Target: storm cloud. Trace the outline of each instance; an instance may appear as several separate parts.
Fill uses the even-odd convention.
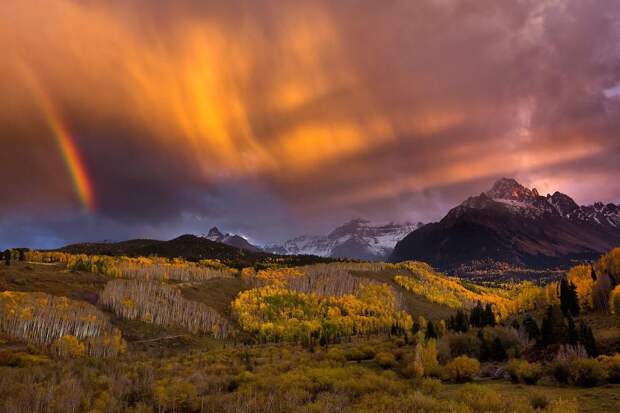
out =
[[[620,3],[614,0],[473,0],[209,1],[132,1],[49,0],[0,3],[0,171],[3,177],[0,201],[0,245],[55,246],[69,241],[173,236],[182,232],[202,233],[213,225],[241,233],[258,242],[274,241],[304,232],[321,232],[349,218],[362,217],[385,221],[426,221],[438,219],[463,198],[484,191],[499,176],[512,176],[543,193],[559,190],[573,196],[580,203],[620,201],[620,19]],[[92,202],[85,206],[83,188],[92,190]],[[65,147],[57,135],[59,123],[66,132]],[[73,164],[66,140],[76,149]],[[86,182],[79,186],[79,168]]]

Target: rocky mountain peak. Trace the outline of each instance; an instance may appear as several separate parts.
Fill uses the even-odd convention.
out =
[[[566,217],[568,216],[576,210],[579,209],[579,205],[570,197],[560,192],[556,191],[553,195],[547,195],[547,200],[558,212],[561,216]]]
[[[221,232],[217,227],[212,227],[205,238],[206,238],[212,241],[217,241],[223,238],[225,236]]]
[[[510,178],[500,178],[486,194],[489,198],[496,199],[500,199],[524,202],[533,200],[539,196],[537,189],[530,189],[523,186],[514,179]]]
[[[361,227],[367,227],[371,222],[365,219],[357,218],[359,219],[354,219],[338,227],[331,232],[328,237],[333,239],[348,235],[357,233]]]
[[[620,205],[599,202],[581,207],[569,196],[558,191],[543,198],[536,190],[523,187],[516,180],[504,178],[495,183],[489,191],[469,198],[454,208],[440,222],[428,224],[414,231],[397,243],[391,256],[391,261],[421,260],[443,268],[455,268],[488,259],[498,262],[505,262],[520,265],[545,266],[551,267],[569,265],[575,260],[587,260],[620,244]]]

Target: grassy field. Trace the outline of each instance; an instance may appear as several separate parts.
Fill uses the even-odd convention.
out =
[[[62,265],[56,264],[28,263],[16,261],[9,266],[0,265],[0,291],[41,292],[95,303],[98,297],[98,292],[102,290],[107,281],[106,277],[101,275],[66,270]]]
[[[486,380],[478,382],[492,390],[496,391],[504,397],[529,401],[533,394],[542,395],[549,399],[575,399],[578,404],[580,412],[587,413],[614,413],[619,411],[620,407],[620,385],[610,385],[592,388],[583,388],[567,386],[561,386],[545,384],[541,384],[534,386],[530,386],[519,384],[514,384],[506,380]],[[457,397],[463,385],[457,384],[445,384],[438,394],[443,397],[450,398]]]

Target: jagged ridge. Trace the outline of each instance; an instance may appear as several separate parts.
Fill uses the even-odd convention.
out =
[[[396,261],[412,259],[423,260],[443,269],[450,269],[475,261],[490,260],[537,267],[566,266],[573,260],[591,259],[620,244],[620,205],[598,203],[588,206],[579,206],[567,195],[557,192],[552,195],[541,196],[536,189],[525,188],[513,179],[503,178],[496,182],[490,190],[477,196],[471,197],[450,211],[440,222],[427,225],[411,233],[397,244],[390,259]]]
[[[269,252],[288,255],[303,254],[316,255],[324,257],[347,258],[366,260],[382,260],[387,258],[391,252],[395,244],[413,230],[422,225],[409,223],[401,224],[393,223],[378,225],[364,219],[354,219],[335,229],[326,236],[301,236],[287,241],[280,245],[268,245],[263,249]]]

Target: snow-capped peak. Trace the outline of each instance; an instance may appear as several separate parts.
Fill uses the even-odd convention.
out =
[[[304,254],[369,260],[382,259],[389,255],[396,243],[422,224],[398,223],[379,224],[363,219],[354,219],[338,227],[325,236],[301,236],[285,242],[281,245],[272,245],[264,247],[265,251],[283,254]]]
[[[537,190],[526,188],[513,179],[503,178],[496,182],[490,190],[478,196],[469,198],[458,207],[453,209],[447,216],[457,218],[469,209],[484,209],[500,205],[513,213],[532,219],[539,219],[544,216],[556,215],[578,224],[588,224],[616,228],[620,228],[620,206],[612,203],[606,204],[599,202],[592,205],[580,206],[569,196],[557,191],[552,195],[548,194],[546,197],[540,196]]]

